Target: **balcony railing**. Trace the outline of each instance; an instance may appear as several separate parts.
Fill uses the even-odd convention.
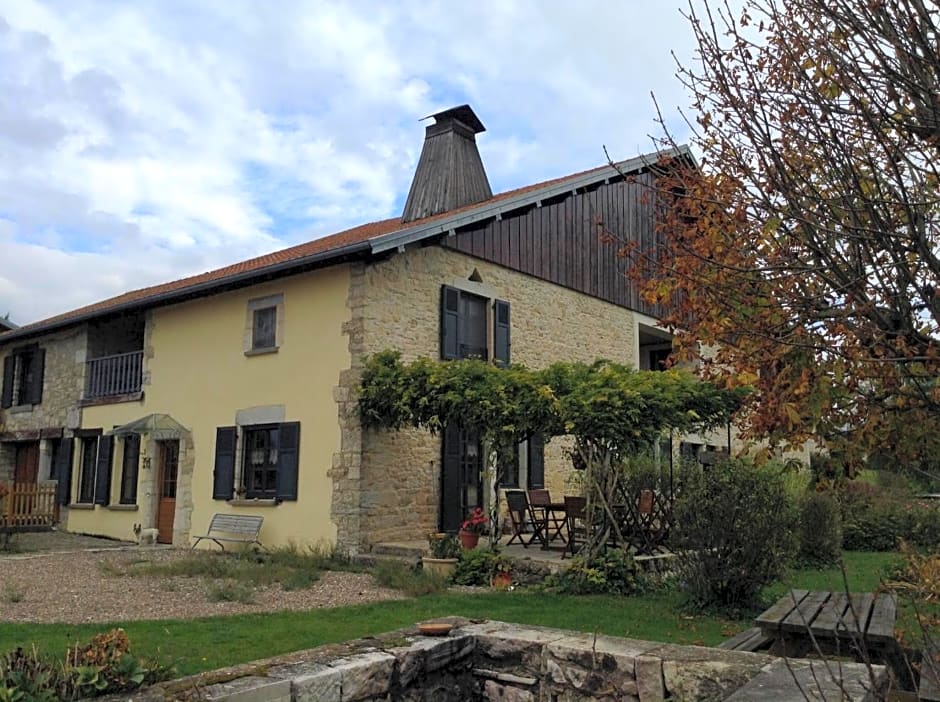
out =
[[[87,360],[85,399],[90,400],[107,397],[132,394],[140,391],[142,382],[143,351],[135,351],[129,353],[119,354]]]

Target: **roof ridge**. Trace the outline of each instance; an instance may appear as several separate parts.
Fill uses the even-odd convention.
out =
[[[483,201],[403,224],[399,217],[364,223],[319,238],[313,239],[200,273],[127,291],[117,295],[40,320],[0,334],[0,340],[22,336],[48,328],[54,328],[110,312],[115,312],[130,306],[142,305],[148,300],[166,294],[175,293],[184,294],[189,290],[203,285],[222,284],[238,276],[259,273],[279,265],[286,266],[295,261],[299,263],[312,256],[323,256],[334,250],[338,251],[352,245],[365,245],[369,240],[415,229],[479,208],[484,208],[512,198],[560,184],[567,180],[580,179],[595,172],[604,172],[612,167],[609,162],[596,167],[501,192]]]

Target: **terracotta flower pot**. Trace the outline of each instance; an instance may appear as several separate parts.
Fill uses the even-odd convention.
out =
[[[491,585],[494,589],[501,590],[506,590],[511,586],[512,582],[511,574],[508,572],[501,571],[494,574],[491,580]]]
[[[480,536],[478,533],[461,530],[458,534],[459,540],[460,538],[462,548],[465,550],[470,550],[476,548],[478,544]]]

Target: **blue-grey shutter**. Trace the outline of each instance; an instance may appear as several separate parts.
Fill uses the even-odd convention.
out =
[[[98,437],[98,449],[96,467],[96,474],[94,496],[94,504],[105,505],[109,504],[112,466],[113,436],[107,435],[102,435]]]
[[[11,354],[4,359],[3,374],[2,396],[0,396],[0,407],[5,409],[11,407],[12,403],[15,373],[15,367],[16,359],[15,355]]]
[[[291,422],[280,424],[278,428],[277,490],[277,498],[283,500],[297,500],[298,490],[299,440],[300,422]]]
[[[505,367],[509,365],[510,361],[510,305],[507,301],[497,300],[494,303],[494,361],[497,365]]]
[[[71,494],[72,462],[73,456],[73,439],[69,438],[65,438],[60,441],[58,453],[56,454],[57,496],[58,505],[69,505]]]
[[[37,405],[41,403],[43,392],[45,353],[44,348],[38,348],[33,351],[33,374],[31,386],[27,389],[28,403],[32,405]]]
[[[535,434],[529,437],[528,444],[528,476],[527,481],[529,489],[541,489],[545,487],[544,472],[544,437],[540,434]]]
[[[215,460],[213,479],[213,500],[232,500],[234,489],[235,463],[237,436],[237,427],[219,427],[217,430]]]
[[[460,357],[460,346],[459,331],[460,327],[459,312],[460,307],[459,303],[460,297],[459,291],[455,288],[444,285],[441,290],[440,335],[440,359],[456,359]]]

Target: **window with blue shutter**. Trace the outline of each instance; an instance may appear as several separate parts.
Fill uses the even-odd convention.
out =
[[[494,350],[493,359],[495,364],[504,367],[510,365],[510,306],[508,302],[500,300],[496,300],[493,305],[494,315]]]
[[[105,505],[110,504],[110,493],[113,451],[113,436],[107,435],[98,436],[98,446],[95,476],[94,504]]]
[[[277,498],[281,500],[297,500],[298,494],[299,440],[300,422],[280,423],[278,430],[277,490]]]
[[[236,427],[219,427],[217,430],[215,460],[213,478],[213,500],[229,500],[233,497],[234,489],[237,431]]]

